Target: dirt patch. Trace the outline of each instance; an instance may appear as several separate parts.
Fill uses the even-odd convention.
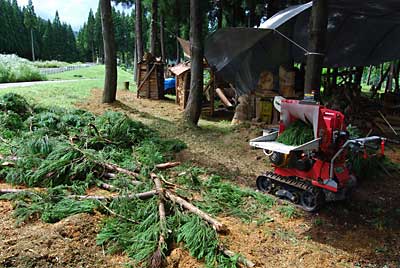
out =
[[[246,126],[234,128],[227,121],[221,122],[214,119],[202,118],[199,123],[200,129],[191,129],[182,124],[182,114],[183,110],[171,100],[163,100],[157,101],[145,99],[137,99],[134,93],[127,91],[118,91],[117,97],[118,101],[112,104],[104,104],[100,103],[102,90],[94,89],[91,96],[87,101],[75,105],[79,108],[91,111],[96,114],[100,114],[107,110],[119,111],[156,129],[164,136],[168,138],[177,138],[186,142],[190,149],[178,156],[180,160],[192,162],[196,164],[218,170],[237,178],[247,185],[254,185],[254,179],[248,181],[246,177],[252,178],[265,170],[268,166],[264,159],[262,151],[258,150],[252,150],[249,144],[249,140],[262,134],[261,128],[254,126]]]
[[[203,264],[195,259],[189,255],[189,253],[181,248],[175,248],[175,249],[171,251],[170,255],[167,257],[166,262],[166,267],[169,268],[182,268],[197,267],[201,267]]]
[[[95,238],[98,231],[101,218],[99,215],[78,214],[67,218],[55,224],[47,224],[38,221],[22,225],[17,227],[15,221],[12,216],[12,207],[10,202],[0,201],[0,212],[1,216],[0,223],[0,267],[104,267],[120,267],[129,260],[126,257],[117,255],[105,255],[102,249],[96,245]]]

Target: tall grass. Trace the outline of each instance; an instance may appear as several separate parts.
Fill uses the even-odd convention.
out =
[[[25,59],[19,57],[15,55],[8,55],[0,54],[0,83],[18,82],[47,80],[46,76],[42,75],[39,70],[39,69],[34,66],[31,62]]]

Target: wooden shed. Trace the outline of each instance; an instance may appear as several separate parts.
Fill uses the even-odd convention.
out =
[[[184,109],[186,106],[187,100],[189,95],[190,87],[190,81],[191,77],[190,68],[190,64],[188,63],[182,63],[170,68],[170,71],[175,75],[176,79],[176,87],[175,85],[176,91],[176,102],[180,107]]]
[[[140,61],[137,66],[138,70],[138,81],[137,98],[145,98],[157,100],[164,98],[164,64],[160,61],[158,61],[151,56],[147,54],[144,60]]]

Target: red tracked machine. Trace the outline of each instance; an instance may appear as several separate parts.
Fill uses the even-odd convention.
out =
[[[279,99],[274,102],[281,114],[279,130],[270,132],[250,141],[250,145],[262,149],[269,158],[275,170],[266,172],[257,178],[257,186],[260,191],[267,192],[301,205],[305,211],[316,211],[326,201],[344,200],[356,183],[356,178],[351,173],[347,157],[348,149],[365,152],[363,157],[369,157],[366,153],[366,147],[374,143],[381,146],[375,148],[380,148],[380,154],[384,154],[385,139],[377,136],[357,139],[350,139],[344,121],[344,115],[337,111],[328,109],[315,103],[296,100]],[[313,126],[314,140],[298,146],[289,146],[275,141],[278,137],[291,123],[297,120],[301,120]]]

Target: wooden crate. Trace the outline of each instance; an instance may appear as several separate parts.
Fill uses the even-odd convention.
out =
[[[145,98],[157,100],[164,98],[164,65],[160,62],[149,62],[143,61],[138,63],[138,85],[139,83],[137,94],[137,98]]]

